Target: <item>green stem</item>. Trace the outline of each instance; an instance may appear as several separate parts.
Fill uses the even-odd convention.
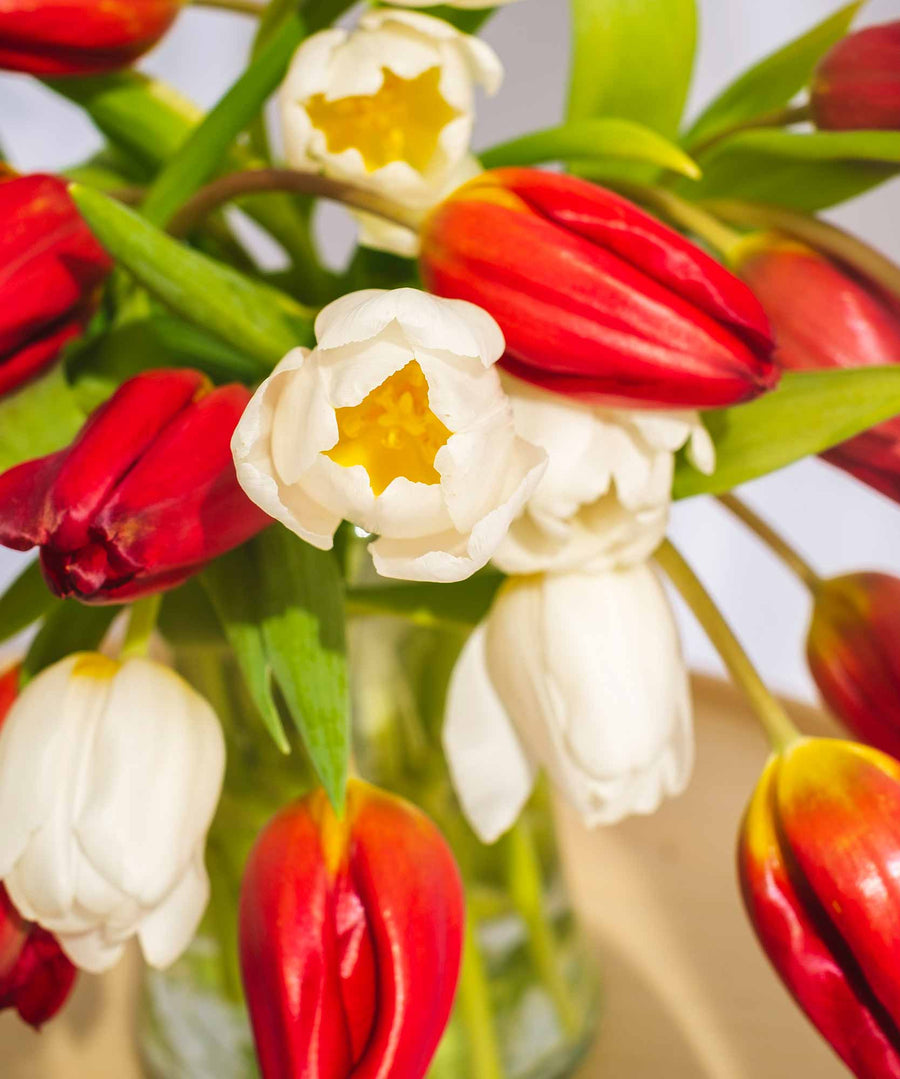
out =
[[[689,155],[695,158],[705,153],[732,136],[745,131],[758,129],[791,126],[811,119],[811,110],[808,102],[803,104],[783,107],[768,111],[738,122],[707,136],[702,137],[693,142],[688,143],[685,148]]]
[[[734,680],[746,695],[775,750],[780,751],[799,738],[800,734],[781,705],[768,690],[746,653],[718,608],[694,572],[671,542],[666,539],[656,552],[655,558],[674,584],[716,648]]]
[[[205,7],[258,17],[262,16],[268,6],[266,2],[259,0],[189,0],[192,5],[198,7]]]
[[[146,656],[153,633],[156,627],[157,618],[161,602],[161,594],[156,594],[137,601],[131,605],[128,627],[119,657],[124,660]]]
[[[227,174],[201,188],[173,217],[169,226],[170,233],[179,237],[187,235],[213,211],[236,199],[249,195],[272,192],[293,193],[332,200],[361,211],[375,214],[395,224],[415,230],[419,223],[419,217],[400,205],[389,202],[371,191],[317,174],[287,169],[252,169],[246,171]]]
[[[723,494],[718,496],[718,500],[764,542],[802,581],[814,595],[822,585],[821,578],[793,547],[778,533],[741,500],[732,494]]]
[[[623,182],[615,185],[624,193],[663,215],[676,225],[704,240],[727,260],[732,252],[743,242],[744,236],[725,224],[706,210],[661,187]]]
[[[570,1035],[577,1033],[580,1025],[578,1015],[559,964],[556,942],[544,903],[542,872],[530,826],[525,819],[521,819],[508,836],[509,852],[508,874],[512,900],[526,926],[530,954],[541,980],[554,1003],[563,1029]]]
[[[480,1079],[504,1079],[504,1073],[495,1026],[489,986],[482,956],[471,916],[467,916],[465,932],[464,952],[457,998],[457,1004],[468,1038],[469,1074]]]
[[[854,269],[895,297],[900,298],[900,266],[858,238],[814,216],[779,207],[732,199],[717,199],[702,202],[703,207],[712,213],[736,225],[754,228],[775,229],[812,246],[824,254],[832,256]]]

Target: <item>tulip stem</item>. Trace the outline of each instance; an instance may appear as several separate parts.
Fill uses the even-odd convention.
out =
[[[457,1003],[468,1039],[469,1074],[483,1079],[503,1079],[505,1073],[499,1048],[488,981],[471,913],[466,920],[463,960],[458,991]]]
[[[737,685],[743,690],[766,733],[775,751],[780,751],[799,738],[800,734],[781,705],[768,689],[719,609],[690,566],[670,541],[665,540],[654,556],[692,611],[718,652]]]
[[[146,655],[155,629],[161,601],[161,594],[155,594],[137,601],[131,605],[128,626],[120,654],[120,659],[140,658]]]
[[[785,127],[808,121],[812,118],[809,102],[801,104],[777,108],[736,123],[726,128],[688,143],[685,148],[687,153],[694,158],[707,152],[735,134],[747,131],[765,128]]]
[[[837,227],[814,216],[779,207],[733,199],[704,200],[703,207],[712,213],[736,225],[755,228],[775,229],[808,244],[824,254],[839,260],[894,296],[900,298],[900,266],[861,240]]]
[[[287,169],[252,169],[228,174],[204,186],[177,211],[170,223],[168,232],[177,237],[186,236],[211,213],[225,204],[244,196],[269,192],[293,193],[332,200],[354,209],[374,214],[394,224],[417,231],[420,222],[419,216],[400,205],[384,199],[374,192],[317,174]]]
[[[672,223],[702,239],[727,260],[732,252],[743,242],[743,235],[725,224],[706,210],[663,188],[630,182],[617,184],[619,190],[668,218]]]
[[[718,496],[719,502],[738,518],[764,542],[802,581],[814,595],[822,584],[821,578],[793,547],[788,542],[741,500],[732,494],[723,494]]]
[[[193,6],[213,8],[256,17],[261,17],[269,4],[260,0],[190,0]]]

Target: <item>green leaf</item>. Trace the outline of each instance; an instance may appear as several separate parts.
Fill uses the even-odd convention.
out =
[[[81,428],[86,418],[64,376],[62,367],[57,365],[50,372],[0,400],[0,473],[24,461],[52,453],[69,444]]]
[[[490,570],[477,574],[463,582],[447,584],[409,583],[393,585],[363,586],[347,589],[347,609],[349,614],[357,616],[394,614],[422,625],[430,625],[452,623],[464,626],[474,626],[484,618],[505,578],[498,572]]]
[[[669,137],[677,135],[691,79],[697,32],[697,14],[694,0],[571,0],[574,46],[568,118],[611,117],[633,120]]]
[[[28,651],[23,664],[22,677],[23,685],[45,668],[75,652],[97,650],[114,618],[121,608],[117,606],[87,606],[72,600],[63,601],[49,613]]]
[[[27,565],[23,572],[11,583],[0,599],[0,644],[9,639],[46,615],[62,602],[49,591],[41,573],[39,562],[35,559]]]
[[[437,5],[426,9],[421,13],[440,18],[450,23],[464,33],[475,34],[496,12],[496,8],[491,8],[476,10],[461,10],[448,5]]]
[[[266,728],[281,752],[290,753],[290,747],[273,694],[271,668],[263,635],[257,561],[252,544],[246,544],[211,563],[202,573],[200,579],[207,592],[227,638],[233,649],[246,686]]]
[[[694,178],[701,174],[697,166],[677,145],[643,125],[627,120],[612,118],[587,118],[529,134],[494,147],[480,154],[481,162],[487,169],[505,166],[529,166],[551,161],[578,162],[578,171],[595,175],[605,159],[613,158],[644,162]]]
[[[674,481],[674,497],[682,498],[704,493],[719,494],[747,481],[772,472],[806,456],[817,454],[887,419],[900,414],[900,365],[885,367],[785,373],[775,391],[747,404],[704,414],[704,421],[717,447],[717,468],[712,476],[705,476],[693,469],[685,459],[679,460]]]
[[[270,369],[294,346],[309,342],[312,328],[311,313],[287,296],[201,254],[172,239],[131,210],[95,190],[74,185],[69,190],[85,219],[102,245],[152,293],[178,315],[198,325]]]
[[[192,578],[182,585],[166,592],[162,596],[156,624],[159,631],[170,643],[179,647],[225,645],[222,624],[206,590],[196,578]]]
[[[334,554],[316,550],[276,523],[252,541],[256,554],[264,612],[262,631],[269,663],[316,771],[337,811],[343,804],[350,749],[350,730],[343,588]]]
[[[857,0],[841,8],[816,26],[747,70],[710,103],[694,123],[685,137],[685,145],[691,147],[737,125],[787,105],[796,94],[807,85],[818,61],[837,41],[844,37],[865,0]]]
[[[221,165],[229,148],[240,133],[248,126],[283,79],[292,55],[305,36],[305,27],[299,16],[293,14],[286,18],[252,62],[219,102],[198,125],[156,178],[142,206],[142,211],[149,221],[162,225],[166,224],[177,210]]]
[[[675,184],[675,189],[689,198],[740,198],[807,211],[823,209],[858,195],[900,172],[900,132],[872,131],[796,133],[778,129],[758,129],[737,134],[720,143],[703,158],[703,177],[697,182]]]

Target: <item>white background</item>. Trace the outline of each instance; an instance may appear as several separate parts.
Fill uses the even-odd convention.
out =
[[[720,602],[767,679],[777,688],[811,698],[814,694],[803,661],[803,639],[810,605],[802,587],[718,506],[704,499],[676,506],[672,533]],[[745,487],[746,498],[787,533],[819,570],[827,574],[858,568],[880,568],[900,572],[900,508],[818,461],[800,464]],[[485,34],[504,59],[508,78],[498,97],[482,103],[476,143],[483,147],[518,133],[555,123],[562,117],[568,59],[567,5],[564,0],[521,0],[497,14]],[[748,64],[836,9],[841,0],[702,0],[701,51],[692,99],[694,110]],[[11,161],[22,171],[60,168],[83,158],[100,145],[95,132],[77,110],[24,78],[0,74],[0,139]],[[203,10],[187,10],[163,44],[141,66],[170,81],[202,105],[211,105],[232,81],[246,56],[251,23],[242,17]],[[834,211],[833,218],[900,260],[900,180]],[[699,668],[719,670],[717,658],[688,616],[684,616],[685,640],[690,661]],[[860,24],[900,18],[900,0],[870,0]],[[0,549],[0,586],[17,571],[24,558]],[[336,244],[343,223],[330,217],[324,222]]]

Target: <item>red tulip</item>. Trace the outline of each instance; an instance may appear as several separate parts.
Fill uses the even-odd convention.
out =
[[[240,905],[240,940],[242,972],[263,1079],[422,1079],[449,1018],[459,973],[464,921],[464,903],[460,879],[450,851],[434,825],[409,803],[357,781],[350,781],[345,816],[338,820],[321,790],[283,809],[261,834],[246,866]]]
[[[883,573],[854,573],[823,582],[816,592],[813,616],[807,641],[807,653],[811,671],[825,702],[858,738],[900,759],[900,579]]]
[[[818,65],[811,86],[811,104],[814,121],[819,128],[827,130],[852,130],[871,129],[900,130],[900,20],[886,24],[870,27],[849,35],[832,48]]]
[[[231,435],[251,395],[239,384],[213,389],[204,376],[193,370],[157,370],[131,378],[91,416],[71,446],[55,454],[19,465],[0,476],[0,544],[19,550],[39,546],[44,577],[54,593],[97,604],[130,600],[180,584],[213,558],[244,542],[271,522],[269,518],[246,498],[237,482],[230,450]]]
[[[745,816],[739,844],[739,867],[746,906],[758,936],[782,980],[815,1025],[859,1079],[900,1078],[900,763],[874,749],[837,740],[803,739],[770,761]]]
[[[52,935],[35,925],[24,921],[11,903],[4,887],[0,884],[0,1011],[15,1007],[24,1021],[37,1028],[54,1016],[66,1001],[73,987],[76,971]],[[17,693],[19,669],[15,667],[0,675],[0,725]]]
[[[169,27],[178,13],[184,0],[0,0],[0,68],[38,75],[86,75],[125,67],[153,47]]]
[[[747,242],[737,260],[737,270],[758,295],[773,325],[777,341],[776,360],[784,369],[799,370],[877,366],[900,362],[900,311],[872,286],[809,247],[774,234],[762,234]],[[824,458],[893,499],[900,501],[900,417],[882,424],[826,452]]]
[[[769,328],[761,307],[746,286],[692,243],[616,194],[576,178],[528,169],[512,168],[486,172],[459,189],[430,214],[422,229],[421,271],[427,287],[438,295],[476,302],[496,318],[506,338],[507,354],[501,364],[514,374],[541,387],[593,402],[652,407],[718,407],[749,399],[772,387],[777,380]]]
[[[64,344],[81,333],[91,312],[94,295],[113,265],[78,213],[61,181],[43,174],[11,179],[0,178],[0,397],[52,365]]]

